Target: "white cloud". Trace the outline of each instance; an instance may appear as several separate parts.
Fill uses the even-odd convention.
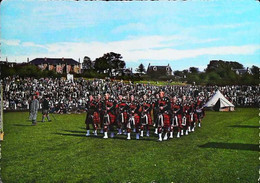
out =
[[[36,44],[32,42],[23,42],[21,45],[25,47],[33,47],[46,48],[45,46],[38,44]]]
[[[238,23],[222,24],[218,24],[208,25],[198,26],[198,28],[214,29],[235,29],[241,27],[250,25],[250,23],[246,22],[242,23]]]
[[[230,46],[207,47],[203,48],[189,49],[176,49],[172,46],[178,45],[180,41],[184,41],[188,39],[188,37],[168,36],[169,37],[161,36],[148,36],[144,37],[139,37],[141,38],[134,37],[128,40],[117,41],[105,43],[103,42],[92,42],[88,43],[80,42],[62,42],[44,45],[40,45],[32,42],[27,42],[21,43],[17,40],[4,41],[9,43],[29,47],[27,46],[42,48],[46,51],[47,49],[47,54],[32,53],[32,54],[26,56],[22,55],[12,56],[13,58],[25,60],[28,56],[31,60],[36,57],[67,57],[76,59],[81,58],[81,61],[84,56],[89,56],[93,60],[98,57],[102,56],[104,53],[111,52],[116,52],[121,54],[126,62],[137,62],[143,60],[174,61],[184,59],[194,58],[205,55],[212,55],[216,56],[227,55],[248,55],[253,54],[260,49],[260,45],[252,45]],[[189,40],[192,42],[207,42],[214,41],[217,39],[213,39],[199,40],[194,38]],[[10,58],[11,55],[7,56]]]
[[[1,39],[1,43],[3,43],[10,46],[18,46],[20,44],[20,40],[9,40]]]

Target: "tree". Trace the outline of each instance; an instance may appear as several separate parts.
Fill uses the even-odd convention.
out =
[[[144,65],[141,63],[136,70],[138,72],[141,74],[145,73],[146,70],[145,69]]]
[[[123,69],[125,66],[125,62],[121,59],[123,58],[120,54],[112,52],[104,54],[102,57],[96,59],[95,62],[95,66],[94,66],[96,70],[104,72],[106,70],[108,70],[109,74],[111,74],[113,68],[114,70]]]
[[[211,60],[209,64],[207,65],[206,72],[209,72],[214,71],[218,72],[218,70],[222,70],[223,72],[223,69],[227,71],[233,69],[242,69],[244,68],[243,65],[237,62],[233,62],[232,60],[232,62],[219,60]]]
[[[95,60],[95,62],[94,66],[95,70],[96,70],[103,73],[103,72],[109,68],[110,66],[106,59],[105,59],[102,57],[98,58]]]
[[[195,74],[199,72],[199,69],[195,67],[190,67],[189,70],[190,73]]]
[[[110,65],[111,63],[111,68],[114,69],[121,69],[125,67],[125,62],[121,59],[124,58],[120,55],[122,54],[113,53],[115,52],[112,52],[104,54],[105,55],[103,57],[107,60]]]
[[[259,67],[258,67],[254,65],[250,68],[250,69],[253,75],[259,75]]]
[[[87,56],[85,56],[83,60],[83,62],[82,66],[83,70],[88,70],[93,68],[91,59]]]
[[[212,72],[208,73],[208,84],[219,84],[220,80],[221,82],[221,77],[215,72]]]
[[[175,72],[174,70],[174,75],[177,76],[182,77],[183,75],[182,71],[176,70]]]

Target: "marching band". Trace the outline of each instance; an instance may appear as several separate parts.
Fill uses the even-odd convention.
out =
[[[154,129],[154,134],[158,135],[158,141],[163,141],[174,138],[175,134],[177,138],[195,131],[196,126],[201,127],[202,118],[206,115],[202,105],[206,102],[202,96],[198,96],[195,101],[191,96],[179,96],[171,95],[163,90],[160,90],[159,92],[153,95],[150,93],[141,92],[138,96],[133,94],[119,93],[116,97],[112,97],[110,93],[106,92],[103,98],[100,93],[96,95],[90,94],[86,106],[87,115],[85,120],[87,133],[86,136],[90,136],[90,126],[92,124],[94,136],[98,136],[98,129],[100,129],[99,133],[104,134],[103,138],[106,139],[115,137],[115,132],[117,129],[117,135],[126,135],[127,140],[131,140],[131,134],[134,133],[137,140],[144,137],[144,133],[148,138],[150,135],[150,130],[153,125]]]

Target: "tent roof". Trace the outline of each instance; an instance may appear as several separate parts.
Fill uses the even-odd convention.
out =
[[[221,109],[223,107],[234,107],[234,105],[230,102],[223,96],[219,90],[212,96],[212,98],[203,106],[206,107],[213,107],[218,101],[219,99],[220,101],[220,105]]]

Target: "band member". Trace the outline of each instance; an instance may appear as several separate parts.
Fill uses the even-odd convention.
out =
[[[147,95],[144,94],[143,96],[143,100],[141,104],[140,110],[141,114],[141,132],[140,136],[143,137],[143,133],[145,128],[146,130],[146,136],[150,137],[149,136],[149,126],[152,125],[152,121],[151,116],[152,105],[151,100],[150,102],[147,98]]]
[[[190,119],[191,125],[189,131],[189,133],[191,129],[191,132],[194,132],[196,124],[195,108],[195,107],[194,103],[191,99],[190,104]]]
[[[153,133],[158,134],[158,120],[159,106],[158,102],[160,97],[158,93],[157,93],[154,99],[153,104],[153,116],[154,122],[155,132]]]
[[[116,109],[117,118],[118,128],[118,134],[122,134],[122,130],[125,134],[126,132],[126,126],[128,118],[127,112],[128,108],[128,106],[125,100],[121,94],[117,97],[119,98],[117,102]]]
[[[108,138],[108,127],[111,133],[110,136],[112,139],[114,136],[114,128],[116,119],[115,112],[116,105],[115,101],[111,98],[109,93],[106,93],[105,96],[105,100],[103,104],[103,109],[104,113],[103,117],[104,129],[104,137],[102,138]]]
[[[104,128],[103,121],[103,111],[102,109],[103,105],[102,98],[100,94],[98,94],[96,99],[98,110],[97,109],[98,116],[97,114],[98,119],[98,123],[100,126],[100,133],[103,133],[103,126]]]
[[[172,116],[170,132],[170,138],[173,138],[175,128],[177,132],[177,138],[180,138],[180,132],[183,127],[182,128],[181,119],[181,114],[182,114],[181,110],[181,106],[176,96],[174,96],[172,100],[171,106],[172,112]]]
[[[188,135],[189,130],[190,126],[190,107],[188,101],[187,102],[185,94],[182,98],[182,110],[183,108],[182,123],[183,129],[181,131],[181,135],[183,135],[184,134],[183,132],[185,131],[185,135]]]
[[[170,126],[170,102],[168,98],[164,96],[164,92],[162,91],[159,92],[160,97],[158,101],[158,110],[159,108],[158,117],[158,131],[159,137],[158,141],[162,141],[162,133],[164,132],[165,134],[163,140],[167,140],[168,138],[168,134]]]
[[[91,124],[93,128],[94,134],[96,137],[97,135],[97,126],[98,118],[99,118],[97,113],[97,109],[98,109],[97,103],[94,99],[92,95],[89,95],[89,99],[86,106],[87,115],[85,120],[86,128],[87,131],[86,136],[90,136],[90,127],[89,125]]]
[[[30,115],[32,118],[32,125],[36,125],[37,114],[39,107],[39,102],[37,98],[37,95],[33,95],[33,100],[31,102],[30,107],[30,111],[31,115]]]
[[[43,123],[45,119],[47,116],[47,120],[50,122],[51,121],[49,117],[49,108],[50,110],[49,101],[49,97],[47,96],[45,96],[43,101],[42,104],[42,121]]]
[[[196,105],[196,109],[195,109],[197,117],[198,123],[198,127],[201,127],[201,123],[203,116],[203,112],[202,101],[198,100],[197,104]]]
[[[136,133],[136,138],[138,141],[139,137],[139,132],[140,122],[139,109],[139,105],[137,101],[135,99],[134,95],[131,95],[130,97],[130,101],[128,105],[129,106],[129,110],[128,111],[129,117],[127,125],[127,139],[129,140],[131,139],[130,135],[131,137],[131,129],[133,128]]]

